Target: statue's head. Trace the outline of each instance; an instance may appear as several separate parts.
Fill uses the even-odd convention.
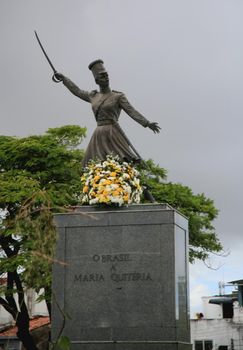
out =
[[[88,67],[92,72],[96,82],[99,85],[105,87],[109,85],[109,78],[108,73],[105,68],[103,64],[104,62],[100,59],[99,59],[90,63]]]

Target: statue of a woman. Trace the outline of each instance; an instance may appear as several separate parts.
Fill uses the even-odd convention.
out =
[[[160,133],[160,128],[157,123],[148,121],[144,116],[134,109],[127,99],[124,93],[116,91],[110,89],[109,82],[109,76],[103,65],[103,61],[99,59],[91,63],[89,67],[93,74],[96,82],[99,86],[99,91],[95,90],[89,92],[82,90],[69,79],[59,72],[55,74],[56,78],[63,81],[63,83],[74,95],[91,104],[97,123],[97,127],[94,132],[85,153],[83,161],[83,167],[92,159],[96,159],[105,160],[108,154],[118,155],[121,160],[129,161],[140,161],[139,156],[133,150],[129,141],[119,125],[118,120],[122,109],[133,119],[144,127],[148,127],[155,133]]]

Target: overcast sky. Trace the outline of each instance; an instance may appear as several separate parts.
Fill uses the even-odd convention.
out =
[[[145,129],[122,113],[120,123],[139,152],[145,159],[152,158],[168,171],[168,179],[191,187],[195,193],[203,193],[213,199],[220,213],[215,224],[220,240],[231,253],[226,259],[212,257],[210,263],[215,267],[221,266],[217,271],[209,270],[202,264],[197,263],[190,268],[192,311],[200,311],[200,296],[218,292],[217,284],[219,280],[228,281],[243,278],[241,265],[243,248],[241,220],[242,210],[242,187],[243,169],[242,158],[243,140],[242,136],[243,92],[243,0],[68,0],[0,0],[0,118],[1,134],[23,136],[44,133],[48,128],[71,124],[77,124],[88,128],[88,140],[95,127],[95,121],[89,104],[76,98],[61,84],[54,84],[51,79],[52,73],[33,35],[36,29],[57,70],[68,76],[82,88],[90,91],[97,87],[87,66],[93,59],[102,58],[110,75],[111,87],[125,93],[132,104],[151,121],[158,121],[163,131],[156,136],[149,129]]]

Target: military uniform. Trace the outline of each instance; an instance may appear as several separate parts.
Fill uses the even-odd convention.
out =
[[[126,137],[120,127],[118,121],[121,111],[124,110],[130,117],[146,128],[150,122],[132,106],[127,99],[124,93],[116,91],[112,91],[105,93],[101,93],[96,90],[89,92],[80,89],[69,79],[65,77],[63,81],[64,85],[75,95],[85,101],[91,103],[92,108],[97,122],[97,127],[94,132],[85,153],[83,163],[84,167],[90,159],[96,159],[105,160],[107,155],[110,154],[118,155],[121,160],[129,161],[138,159],[138,157],[131,148]]]

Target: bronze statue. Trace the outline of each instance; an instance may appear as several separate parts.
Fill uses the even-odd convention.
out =
[[[156,122],[150,122],[136,110],[132,106],[127,99],[124,93],[110,89],[109,82],[109,76],[103,65],[103,61],[100,59],[90,63],[89,68],[93,74],[96,82],[99,86],[99,91],[95,90],[89,92],[82,90],[71,81],[71,80],[60,73],[54,72],[54,77],[59,81],[63,81],[63,83],[74,95],[91,104],[97,123],[97,127],[94,132],[85,153],[83,161],[84,166],[92,159],[96,159],[105,160],[107,155],[110,154],[118,155],[121,160],[129,161],[140,161],[141,158],[132,145],[122,130],[118,122],[121,110],[124,110],[130,117],[143,126],[149,128],[155,133],[160,133],[160,128]]]

